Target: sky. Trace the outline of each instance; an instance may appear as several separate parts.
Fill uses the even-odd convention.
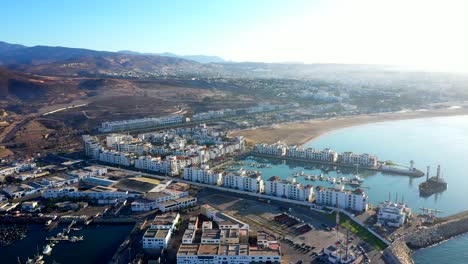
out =
[[[227,60],[240,61],[330,63],[384,64],[448,71],[468,71],[468,1],[460,0],[280,0],[130,0],[54,0],[5,0],[0,6],[0,40],[29,46],[40,45],[75,47],[110,51],[129,50],[144,52],[171,52],[183,55],[203,54],[220,56]]]

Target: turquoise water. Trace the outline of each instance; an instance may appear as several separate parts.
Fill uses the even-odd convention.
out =
[[[425,172],[427,164],[431,166],[431,175],[435,175],[437,164],[441,165],[442,176],[449,183],[446,191],[424,198],[419,196],[418,186],[426,177],[412,178],[407,176],[387,174],[363,170],[359,173],[365,180],[362,187],[369,196],[369,201],[375,205],[391,197],[392,201],[398,197],[398,201],[404,200],[415,212],[420,212],[419,207],[435,208],[442,211],[441,216],[453,214],[461,211],[468,210],[468,203],[464,202],[468,199],[468,160],[465,156],[468,152],[468,116],[419,119],[377,123],[341,129],[326,134],[304,145],[308,147],[314,147],[320,149],[329,147],[337,151],[365,152],[376,155],[382,160],[391,160],[400,164],[409,165],[410,160],[415,160],[415,167]],[[318,174],[322,173],[330,177],[351,177],[355,171],[351,169],[342,169],[342,173],[331,171],[327,173],[322,170],[318,166],[314,169],[305,169],[307,164],[284,162],[278,162],[270,168],[260,168],[248,166],[253,160],[247,160],[247,165],[243,165],[244,168],[261,171],[264,179],[274,176],[285,178],[291,177],[293,173],[304,171],[305,174]],[[311,184],[315,186],[333,186],[329,182],[309,181],[302,177],[298,177],[297,181],[306,184]],[[256,159],[257,162],[264,159]]]
[[[337,151],[367,152],[376,155],[382,160],[389,160],[408,165],[410,160],[415,160],[415,167],[424,171],[427,165],[431,165],[431,174],[435,174],[436,165],[441,164],[442,175],[448,183],[447,191],[425,198],[419,197],[418,188],[419,183],[424,181],[424,177],[412,179],[406,176],[376,174],[366,176],[365,184],[371,188],[366,190],[372,203],[376,203],[388,198],[389,191],[393,200],[397,193],[400,200],[403,196],[405,202],[417,212],[420,207],[436,208],[444,212],[440,215],[454,214],[461,211],[468,210],[468,191],[468,160],[466,156],[468,152],[468,116],[445,117],[385,122],[352,127],[338,130],[328,133],[304,145],[319,148],[329,147]]]
[[[419,197],[418,186],[425,178],[411,178],[407,176],[383,174],[379,172],[359,172],[366,179],[363,185],[371,203],[375,204],[388,199],[390,193],[391,199],[395,200],[398,194],[398,201],[404,200],[416,213],[420,213],[419,207],[435,208],[442,211],[441,216],[468,210],[468,145],[468,116],[447,117],[394,121],[370,124],[346,128],[333,131],[305,144],[306,147],[312,147],[320,149],[328,147],[337,151],[350,151],[377,155],[380,160],[391,160],[400,164],[409,165],[410,160],[415,160],[415,167],[425,172],[427,164],[431,166],[431,175],[435,175],[437,165],[441,165],[442,175],[448,183],[447,191],[425,198]],[[450,240],[439,245],[415,252],[414,259],[417,264],[438,263],[456,264],[461,263],[468,263],[468,234]],[[262,171],[264,180],[273,175],[283,178],[290,177],[292,173],[303,171],[307,174],[325,173],[317,168],[313,170],[304,169],[304,164],[281,162],[269,168],[259,168],[243,165],[247,168]],[[344,173],[329,172],[327,176],[338,177],[348,177],[353,173],[349,171]],[[307,181],[302,177],[298,177],[298,182],[320,185],[330,186],[330,183]]]
[[[43,257],[47,264],[55,261],[58,263],[69,263],[73,264],[86,263],[107,263],[128,234],[132,230],[133,226],[129,225],[117,225],[113,226],[90,226],[78,231],[71,231],[70,236],[84,236],[84,241],[73,243],[63,241],[54,246],[51,255]],[[0,263],[18,263],[16,258],[20,258],[21,263],[24,263],[29,256],[31,259],[38,249],[41,254],[43,249],[46,244],[45,238],[56,234],[61,231],[66,226],[60,226],[49,232],[44,230],[42,225],[32,225],[27,227],[29,231],[26,238],[15,243],[8,247],[0,248]]]
[[[306,144],[317,148],[330,147],[338,151],[345,151],[366,152],[374,154],[385,160],[391,160],[404,164],[408,164],[409,160],[414,160],[417,168],[424,169],[426,165],[430,165],[434,174],[437,163],[441,165],[443,176],[449,184],[446,191],[438,195],[434,195],[428,198],[419,198],[416,188],[423,179],[411,179],[404,176],[386,176],[379,174],[367,177],[366,181],[372,188],[367,191],[372,201],[378,201],[384,199],[389,191],[404,196],[407,203],[415,210],[421,206],[440,209],[446,215],[468,210],[468,191],[468,160],[466,156],[468,152],[468,116],[456,116],[452,117],[431,118],[379,123],[353,127],[334,131]],[[413,256],[416,264],[441,263],[451,264],[468,263],[468,234],[466,234],[432,247],[416,251]]]

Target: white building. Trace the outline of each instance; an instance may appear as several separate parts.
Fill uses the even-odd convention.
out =
[[[320,186],[316,188],[315,196],[317,204],[325,205],[333,207],[338,207],[342,209],[347,209],[349,210],[362,212],[368,210],[368,197],[362,189],[357,189],[353,191],[345,190],[343,185],[338,185],[334,188],[325,188]]]
[[[64,197],[71,197],[70,193],[78,191],[77,190],[77,188],[73,187],[63,187],[61,188],[54,188],[48,189],[44,192],[42,193],[42,197],[46,199],[54,199]]]
[[[153,248],[157,248],[161,249],[163,248],[167,248],[168,245],[172,234],[172,230],[168,229],[155,229],[149,228],[145,233],[142,240],[143,247],[144,249]]]
[[[344,152],[339,154],[338,158],[338,162],[351,165],[358,164],[361,166],[369,167],[373,167],[377,166],[378,162],[378,158],[375,156],[366,153],[362,154],[355,153],[351,152]]]
[[[282,156],[286,155],[288,147],[287,145],[280,142],[269,145],[270,144],[256,144],[254,150],[256,152],[260,154],[270,155],[275,156]]]
[[[197,202],[197,198],[189,196],[185,197],[184,197],[164,202],[158,204],[158,208],[163,212],[172,211],[180,210],[179,209],[187,207],[195,206]]]
[[[89,135],[83,135],[82,137],[84,144],[85,155],[93,159],[99,159],[99,155],[102,149],[102,147],[99,142],[97,138]]]
[[[181,244],[177,253],[177,264],[217,264],[222,263],[237,264],[258,263],[281,264],[281,253],[279,245],[264,249],[257,247],[251,247],[247,244],[228,244],[224,245],[216,244],[205,244]]]
[[[229,173],[223,176],[222,181],[224,187],[238,190],[261,193],[264,192],[264,183],[260,173],[256,172],[246,171],[241,169],[235,174],[231,174]]]
[[[192,244],[194,240],[195,236],[196,230],[190,229],[186,229],[183,235],[182,239],[182,243],[185,244]]]
[[[183,115],[172,115],[164,117],[156,118],[147,118],[128,120],[119,121],[107,122],[102,123],[99,129],[100,132],[104,132],[123,131],[127,130],[140,129],[154,127],[169,126],[167,125],[179,124],[184,123],[185,119]]]
[[[120,191],[116,188],[105,186],[96,186],[84,191],[79,191],[75,188],[71,187],[49,189],[42,193],[42,197],[47,199],[64,197],[77,198],[84,198],[97,200],[102,199],[113,199],[124,200],[129,197],[129,193],[126,191]]]
[[[168,212],[170,213],[165,213],[158,215],[156,215],[152,222],[150,224],[150,228],[155,229],[175,229],[176,224],[179,222],[180,218],[180,214],[176,212]]]
[[[319,150],[311,148],[302,148],[294,146],[289,146],[291,147],[288,147],[286,156],[294,158],[304,159],[317,161],[328,162],[336,162],[338,158],[338,153],[332,150],[327,148],[322,150]]]
[[[222,181],[223,173],[219,172],[216,172],[210,169],[208,165],[203,165],[199,167],[186,167],[184,170],[183,179],[190,181],[203,183],[213,185],[221,185]]]
[[[85,170],[90,172],[90,176],[101,176],[107,173],[108,171],[107,167],[99,166],[86,166],[88,167],[84,167],[84,171]]]
[[[292,178],[285,180],[280,179],[278,176],[273,176],[266,181],[265,186],[265,194],[279,197],[284,198],[302,201],[306,201],[311,202],[313,199],[313,186],[309,185],[305,186],[299,183],[297,183],[295,178]]]
[[[386,225],[394,227],[399,227],[408,221],[408,220],[412,215],[411,207],[410,209],[406,204],[400,203],[396,203],[388,201],[379,204],[379,208],[377,216],[377,222],[383,225]]]
[[[133,165],[134,163],[134,159],[132,155],[131,154],[110,150],[105,150],[99,153],[99,160],[103,162],[120,165],[127,166]]]

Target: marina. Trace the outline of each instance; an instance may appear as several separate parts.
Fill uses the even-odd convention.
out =
[[[118,248],[120,244],[131,230],[134,225],[92,225],[85,227],[75,225],[70,231],[69,239],[75,236],[78,238],[83,237],[84,239],[79,242],[75,243],[67,241],[56,241],[46,240],[46,238],[55,237],[69,226],[61,224],[56,228],[50,231],[44,230],[43,225],[24,225],[28,232],[26,237],[7,247],[0,248],[0,254],[2,257],[2,263],[54,263],[69,263],[73,264],[84,263],[107,263]],[[81,230],[72,229],[81,227]]]
[[[468,151],[468,116],[454,116],[450,117],[443,117],[385,122],[345,128],[333,131],[306,144],[318,148],[330,147],[340,151],[348,150],[357,151],[366,151],[402,163],[413,158],[416,164],[425,165],[433,165],[440,164],[443,169],[443,177],[448,186],[447,190],[434,193],[426,197],[420,194],[419,185],[425,181],[427,177],[417,178],[396,177],[377,173],[372,175],[364,174],[366,184],[372,187],[368,192],[371,202],[386,200],[385,193],[398,193],[413,210],[419,212],[419,208],[423,208],[440,211],[436,216],[449,216],[467,210],[467,204],[460,201],[466,201],[468,197],[466,190],[468,183],[467,173],[468,167],[464,157]],[[414,254],[415,263],[440,263],[455,264],[468,262],[468,257],[464,250],[468,247],[466,235],[453,239],[426,249],[417,250]]]

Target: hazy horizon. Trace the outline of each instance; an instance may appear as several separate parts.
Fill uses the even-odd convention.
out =
[[[372,1],[368,0],[348,1],[252,1],[221,2],[208,0],[194,2],[181,0],[168,3],[161,1],[140,1],[136,3],[123,1],[82,1],[62,3],[58,1],[49,0],[40,2],[6,3],[4,7],[5,15],[0,18],[0,23],[7,25],[0,36],[1,41],[29,46],[44,45],[111,51],[129,50],[145,53],[162,53],[167,52],[183,55],[201,55],[218,56],[228,61],[239,62],[298,62],[310,64],[317,63],[392,65],[413,69],[464,72],[468,71],[468,37],[463,31],[468,22],[468,17],[464,16],[464,10],[468,10],[468,1]]]

